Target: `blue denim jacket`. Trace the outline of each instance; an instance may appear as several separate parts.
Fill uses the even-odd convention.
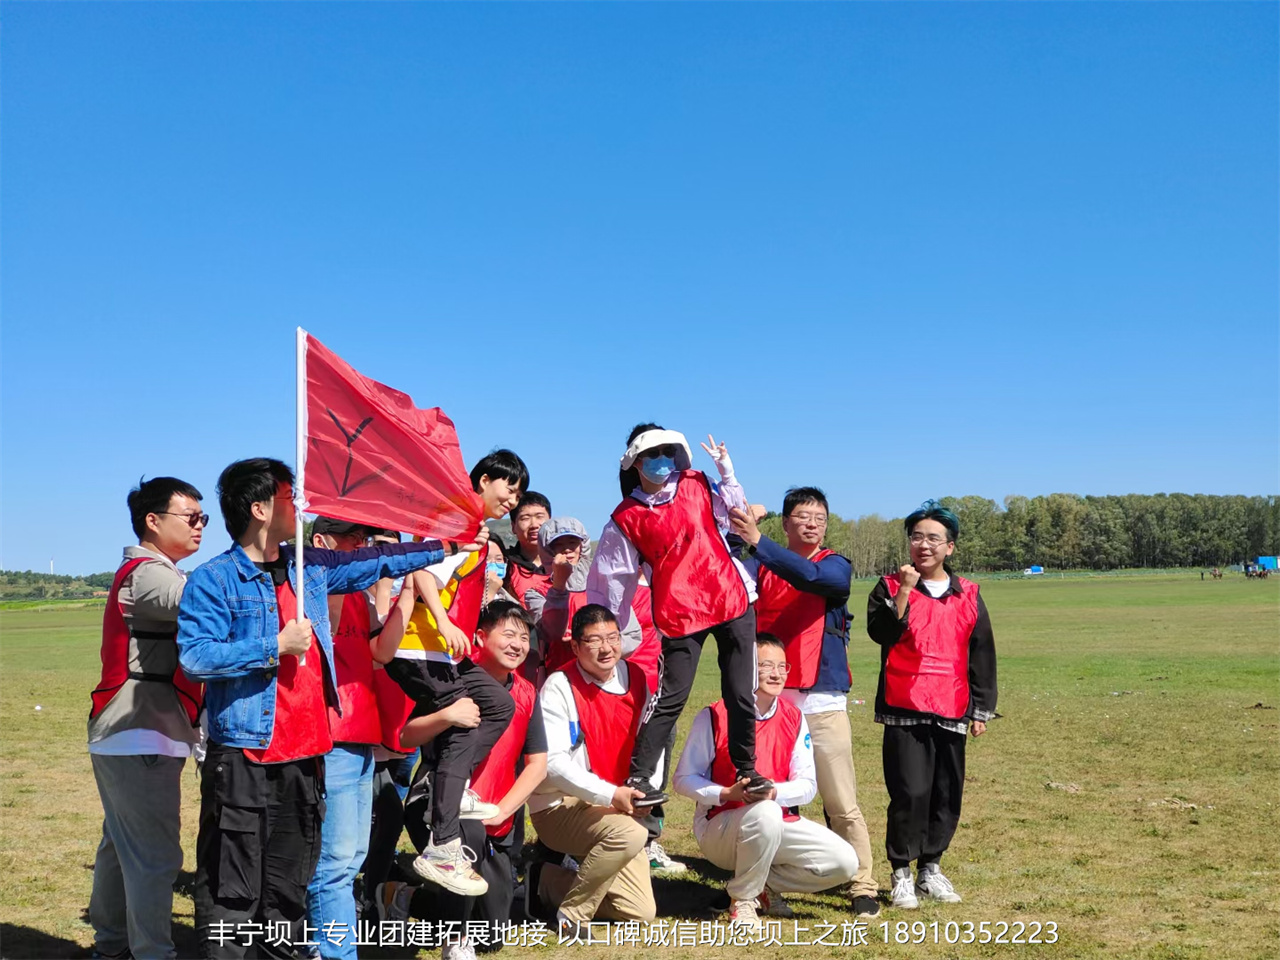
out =
[[[213,742],[240,748],[261,748],[269,745],[274,724],[279,623],[276,593],[270,574],[258,569],[238,543],[197,568],[189,575],[179,608],[177,641],[181,668],[193,680],[204,682],[209,735]],[[305,614],[312,622],[314,639],[325,659],[325,689],[329,703],[338,706],[327,594],[345,594],[368,588],[380,578],[395,578],[440,561],[445,556],[439,540],[415,544],[394,544],[344,552],[309,547],[305,553]],[[281,547],[288,560],[288,575],[297,593],[297,576],[292,547]]]

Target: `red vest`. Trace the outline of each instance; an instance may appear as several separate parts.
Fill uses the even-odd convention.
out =
[[[627,693],[620,695],[606,692],[598,685],[584,679],[575,662],[563,671],[568,679],[572,690],[580,728],[590,770],[597,776],[616,785],[622,785],[628,777],[631,758],[647,692],[643,675],[639,670],[628,669],[629,681]]]
[[[333,740],[338,743],[377,744],[381,738],[378,703],[373,680],[373,662],[370,647],[370,624],[368,600],[364,592],[343,595],[340,618],[334,626],[333,641],[337,691],[342,712],[341,717],[331,705],[328,709],[329,724]]]
[[[787,662],[790,666],[786,687],[808,689],[816,683],[821,660],[826,618],[826,598],[798,589],[761,563],[757,579],[757,598],[756,606],[757,632],[774,634],[784,643]],[[810,559],[816,563],[835,552],[828,549],[822,549]]]
[[[544,646],[544,665],[547,674],[563,669],[576,659],[571,646],[571,626],[573,617],[586,603],[586,591],[575,591],[568,593],[567,616],[563,633],[557,637],[549,637],[542,629],[542,620],[539,624],[539,634]]]
[[[734,619],[746,612],[750,599],[716,524],[709,481],[700,471],[687,470],[680,473],[674,498],[667,503],[650,506],[629,495],[613,512],[612,519],[637,550],[642,560],[650,565],[654,624],[665,637],[681,638]]]
[[[772,715],[767,720],[756,720],[756,771],[777,783],[790,780],[790,767],[795,744],[803,718],[799,709],[780,696]],[[731,787],[737,780],[736,769],[728,753],[727,713],[724,701],[719,700],[709,708],[716,752],[709,778],[722,786]],[[714,807],[708,811],[707,817],[711,818],[723,811],[743,806],[741,802],[731,801]],[[784,820],[792,821],[800,819],[796,808],[783,808]]]
[[[379,741],[386,749],[403,754],[412,753],[414,749],[401,746],[400,737],[404,726],[410,717],[415,706],[414,702],[393,679],[389,677],[384,669],[375,669],[373,673],[373,685],[376,697],[381,736]]]
[[[452,602],[447,611],[449,619],[470,638],[474,637],[483,607],[487,573],[487,563],[479,562],[474,569],[460,579]]]
[[[279,763],[328,754],[334,745],[329,730],[323,675],[325,657],[317,645],[302,666],[297,656],[286,654],[279,657],[277,669],[275,713],[271,740],[265,749],[244,749],[246,758],[255,763]],[[286,581],[276,588],[280,628],[297,616],[297,600],[291,583]]]
[[[658,691],[659,665],[661,653],[661,637],[653,622],[651,591],[648,585],[642,584],[637,586],[632,605],[633,613],[639,622],[642,632],[642,643],[626,659],[629,664],[644,672],[649,691]]]
[[[479,764],[472,775],[471,786],[483,801],[498,805],[517,780],[516,766],[521,756],[529,724],[538,694],[529,681],[513,673],[513,682],[510,692],[516,707],[513,718],[489,753]],[[485,827],[491,837],[504,837],[512,830],[515,813],[498,825]]]
[[[104,615],[101,651],[102,673],[97,688],[92,691],[90,719],[95,718],[116,695],[128,680],[162,682],[172,684],[192,725],[196,726],[203,693],[203,685],[190,681],[177,664],[176,631],[162,636],[139,635],[135,638],[143,643],[155,641],[173,645],[174,671],[163,675],[131,674],[129,669],[130,647],[130,632],[119,603],[118,594],[125,579],[141,564],[149,561],[143,557],[135,557],[124,562],[116,572],[106,604]]]
[[[508,561],[508,575],[506,583],[508,591],[522,607],[527,607],[525,599],[526,592],[532,588],[543,594],[549,589],[551,581],[550,575],[546,573],[533,573],[514,563]]]
[[[969,639],[978,618],[978,585],[953,575],[952,584],[959,591],[936,600],[922,591],[912,592],[907,627],[898,642],[891,647],[885,661],[884,692],[886,706],[935,715],[947,719],[962,719],[968,710],[970,696],[968,679]],[[901,585],[899,575],[884,577],[890,598],[896,597]]]

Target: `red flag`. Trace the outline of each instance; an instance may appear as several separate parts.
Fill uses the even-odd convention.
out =
[[[363,376],[308,333],[306,349],[307,392],[305,490],[309,511],[340,519],[443,540],[469,540],[477,533],[483,518],[481,501],[472,489],[453,422],[438,408],[418,410],[408,395]]]

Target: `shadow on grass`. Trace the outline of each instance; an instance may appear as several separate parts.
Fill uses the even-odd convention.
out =
[[[8,923],[0,923],[0,957],[9,958],[31,958],[31,960],[67,960],[67,958],[86,958],[90,956],[90,950],[75,941],[51,935],[42,931]]]

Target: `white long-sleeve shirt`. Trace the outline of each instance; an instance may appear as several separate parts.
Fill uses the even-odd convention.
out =
[[[587,602],[604,605],[616,615],[621,629],[625,629],[631,621],[631,605],[640,576],[642,560],[636,548],[611,518],[601,533],[586,584]],[[719,485],[711,488],[713,513],[722,538],[730,531],[729,508],[747,509],[746,493],[736,479],[730,458],[726,455],[716,462],[721,478]],[[650,507],[666,503],[674,498],[678,484],[678,474],[672,473],[657,493],[647,494],[639,486],[629,495]],[[756,583],[741,563],[735,558],[733,562],[747,589],[751,603],[756,600]]]
[[[693,722],[674,775],[673,786],[676,792],[694,800],[697,806],[693,824],[695,836],[700,837],[707,822],[707,811],[719,804],[722,785],[710,779],[716,752],[710,707],[706,707],[698,713]],[[802,716],[791,756],[787,781],[774,783],[777,795],[774,801],[784,808],[802,806],[812,800],[817,793],[816,773],[807,723]],[[757,714],[757,720],[768,720],[779,707],[776,700],[764,715]]]
[[[539,695],[548,747],[547,775],[529,799],[529,812],[534,813],[557,806],[569,795],[595,805],[610,806],[617,786],[591,772],[584,743],[580,738],[580,728],[577,707],[569,680],[563,671],[557,671],[549,676]],[[569,664],[565,669],[578,670],[583,679],[600,687],[608,693],[619,695],[627,693],[630,684],[629,665],[620,659],[610,679],[603,683],[581,671],[576,662]],[[650,782],[657,786],[662,780],[662,758]]]

